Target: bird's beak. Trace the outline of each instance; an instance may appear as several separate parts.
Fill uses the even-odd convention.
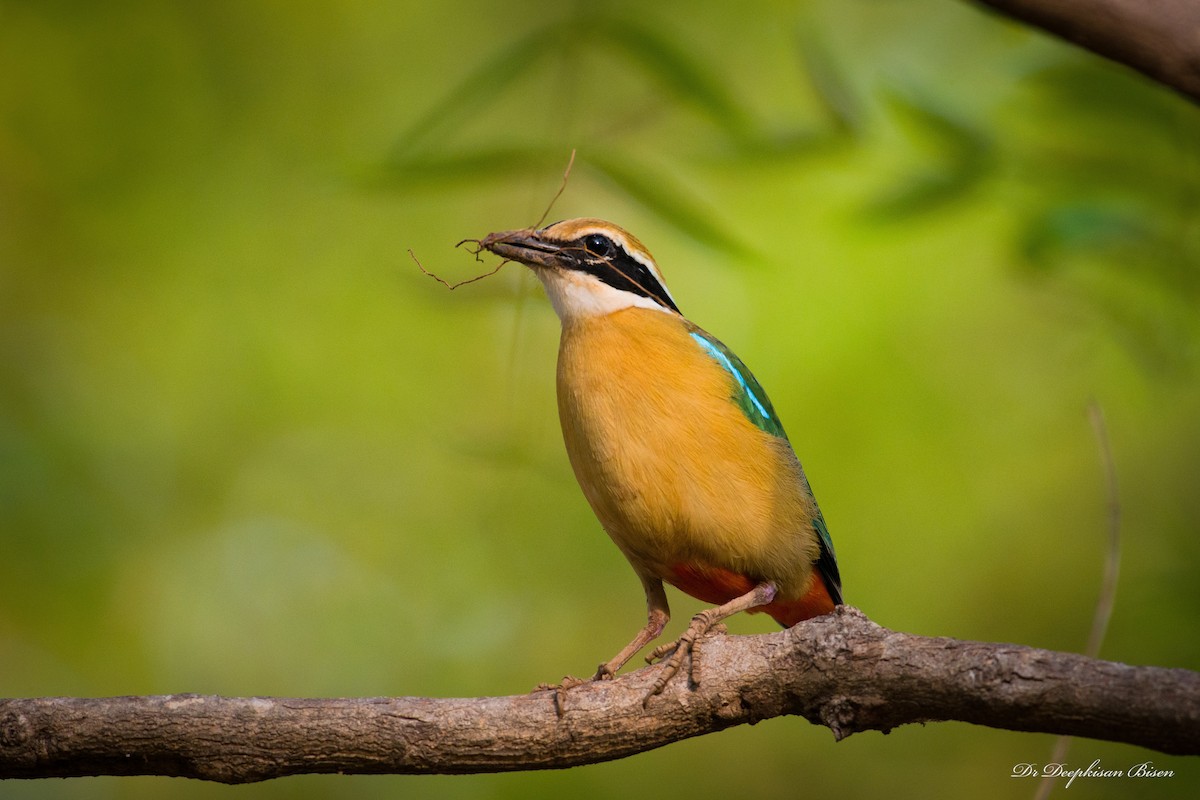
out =
[[[480,242],[482,248],[506,259],[519,262],[533,268],[554,268],[559,266],[558,254],[562,251],[560,245],[540,239],[537,231],[531,228],[491,233]]]

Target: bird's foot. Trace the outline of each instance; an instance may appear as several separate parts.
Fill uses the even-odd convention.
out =
[[[553,699],[556,716],[560,718],[565,714],[567,693],[570,689],[589,682],[573,676],[564,676],[561,682],[557,684],[540,683],[533,692],[549,691],[553,693]]]
[[[647,705],[651,697],[661,693],[670,680],[678,673],[686,657],[692,656],[690,672],[694,674],[697,641],[708,635],[722,635],[727,633],[726,627],[720,623],[719,609],[709,609],[695,615],[682,635],[674,642],[659,646],[646,657],[647,663],[654,663],[670,656],[664,663],[664,668],[649,691],[643,699],[643,706]]]
[[[606,662],[599,665],[596,673],[592,676],[591,681],[597,681],[612,680],[615,676],[615,672],[611,667],[610,663]]]
[[[568,675],[563,677],[558,684],[540,683],[534,688],[533,692],[546,691],[561,691],[570,689],[588,682],[586,680],[573,676]]]
[[[676,651],[683,637],[679,639],[659,646],[645,657],[648,664],[653,664],[660,661],[668,655]],[[697,638],[704,638],[712,636],[728,634],[728,628],[724,623],[718,622],[712,624],[706,631]]]

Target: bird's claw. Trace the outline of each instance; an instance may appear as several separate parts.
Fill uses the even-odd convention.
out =
[[[661,660],[677,649],[682,639],[658,646],[644,657],[647,664],[653,664]]]
[[[643,699],[643,707],[646,707],[651,697],[661,693],[665,687],[679,671],[686,656],[692,655],[690,670],[695,671],[695,646],[697,641],[708,636],[727,634],[727,629],[723,624],[713,621],[709,612],[701,612],[694,616],[687,630],[674,642],[659,646],[646,657],[647,662],[652,664],[670,654],[670,658],[665,661],[663,669],[650,690]]]
[[[566,694],[570,689],[589,682],[570,675],[564,676],[559,684],[540,683],[533,692],[547,691],[552,693],[554,707],[556,716],[561,719],[565,713],[565,708],[567,696]]]
[[[555,684],[545,683],[540,683],[534,688],[533,692],[546,691],[562,691],[570,689],[588,682],[589,681],[568,675],[563,677],[559,683]]]
[[[615,674],[608,663],[603,663],[598,666],[597,672],[593,676],[591,680],[596,681],[612,680],[614,678]]]

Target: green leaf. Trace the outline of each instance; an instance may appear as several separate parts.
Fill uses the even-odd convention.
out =
[[[544,168],[562,154],[540,147],[496,146],[455,153],[424,154],[410,158],[390,160],[376,168],[367,178],[368,184],[385,188],[421,188],[432,184],[440,186],[452,181],[475,182],[531,173]]]
[[[428,111],[399,136],[392,148],[391,162],[406,162],[419,143],[440,129],[454,129],[460,127],[478,111],[479,107],[493,102],[498,95],[539,64],[540,60],[555,50],[544,45],[559,38],[561,23],[555,23],[535,29],[525,36],[515,40],[492,57],[481,62],[467,78],[448,92]]]
[[[738,102],[735,97],[707,66],[708,62],[693,56],[693,51],[678,45],[659,32],[627,18],[619,19],[607,18],[594,28],[610,46],[622,50],[658,80],[679,104],[695,106],[734,141],[745,141],[753,138],[754,125],[748,113]]]
[[[990,135],[938,107],[928,99],[914,99],[891,91],[888,97],[888,105],[911,131],[913,137],[930,145],[934,153],[934,163],[915,170],[869,204],[866,210],[868,215],[883,218],[902,218],[935,210],[962,197],[990,174],[995,158],[994,148]]]
[[[744,242],[721,226],[712,212],[704,208],[663,174],[654,172],[644,164],[633,164],[628,158],[591,153],[586,155],[586,162],[607,177],[621,189],[667,222],[694,239],[732,255],[743,256],[753,255],[752,249]]]

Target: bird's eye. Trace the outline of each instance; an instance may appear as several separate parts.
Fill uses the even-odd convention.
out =
[[[604,259],[608,259],[614,254],[615,246],[613,242],[605,236],[598,234],[591,234],[584,238],[584,245],[589,254]]]

